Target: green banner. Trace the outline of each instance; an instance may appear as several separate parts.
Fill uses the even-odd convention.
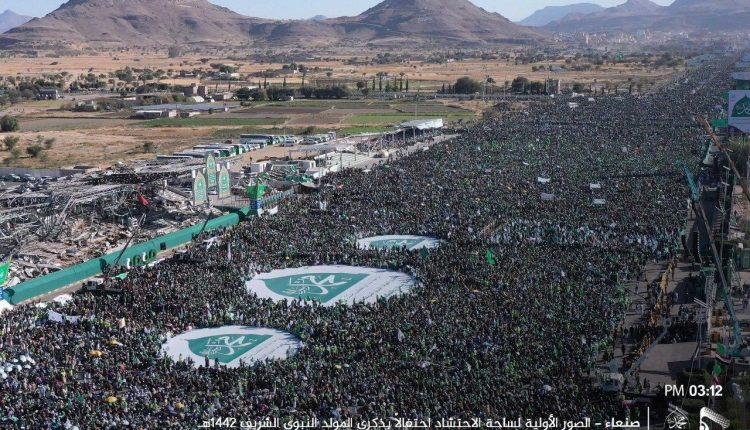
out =
[[[208,154],[206,158],[206,175],[207,185],[209,188],[217,185],[217,164],[215,156],[212,154]]]
[[[8,277],[10,268],[11,261],[9,260],[0,265],[0,285],[3,285],[6,281]]]
[[[226,166],[221,168],[219,175],[219,181],[218,188],[219,186],[218,194],[220,198],[225,198],[231,196],[231,185],[230,174]]]
[[[195,205],[204,203],[208,200],[206,178],[202,173],[197,173],[193,185],[193,200]]]

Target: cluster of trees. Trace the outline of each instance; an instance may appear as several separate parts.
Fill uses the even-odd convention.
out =
[[[5,161],[14,160],[20,158],[21,152],[17,145],[20,139],[15,136],[7,136],[2,140],[6,150],[10,153],[10,157]]]
[[[30,157],[45,160],[46,156],[45,150],[52,149],[57,139],[53,138],[44,138],[43,136],[39,135],[34,143],[26,147],[25,151]],[[2,141],[4,147],[10,154],[9,160],[15,160],[21,157],[21,151],[18,145],[20,138],[16,136],[6,136]]]
[[[106,89],[108,86],[107,76],[103,74],[98,75],[98,76],[92,73],[87,73],[89,74],[79,76],[78,79],[72,82],[69,87],[71,91],[77,91],[93,89]]]
[[[330,86],[318,88],[308,87],[304,87],[300,88],[300,94],[306,98],[329,99],[340,99],[350,97],[351,93],[346,85],[342,86]]]
[[[286,100],[291,97],[315,98],[320,99],[339,99],[351,96],[350,90],[345,86],[337,86],[315,87],[305,86],[300,88],[294,89],[286,87],[271,86],[254,88],[243,88],[234,93],[239,100],[248,100],[261,101],[272,100],[279,101]]]
[[[177,93],[184,93],[184,86],[173,86],[169,84],[161,83],[149,83],[147,84],[141,85],[135,88],[136,94],[143,94],[152,92],[157,91],[169,91]]]
[[[246,88],[242,88],[235,93],[236,97],[241,100],[268,101],[266,100],[282,101],[295,96],[296,94],[295,90],[290,88],[272,86],[267,88],[260,87],[252,89]]]
[[[527,78],[522,76],[517,76],[511,83],[511,91],[518,94],[540,94],[544,93],[545,89],[545,85],[543,82],[535,81],[531,81]]]
[[[16,118],[9,115],[4,115],[0,120],[0,132],[4,133],[17,131],[19,128],[19,124]]]
[[[308,67],[303,64],[300,64],[293,62],[289,64],[284,64],[282,67],[282,71],[295,71],[295,70],[301,73],[305,73],[309,71]],[[320,68],[316,67],[312,70],[318,69]]]
[[[389,92],[398,92],[409,91],[409,80],[405,78],[405,73],[401,72],[398,77],[391,78],[390,80],[388,72],[379,72],[372,78],[370,91]],[[367,83],[364,81],[359,81],[357,84],[357,88],[361,90],[361,91],[367,87]]]
[[[461,77],[453,84],[444,85],[438,93],[449,94],[475,94],[483,92],[492,93],[498,90],[495,86],[496,82],[493,78],[489,77],[483,82],[475,80],[469,77]],[[509,85],[512,92],[519,94],[541,94],[545,92],[546,88],[544,82],[536,81],[530,81],[527,77],[519,76],[511,82],[506,81],[503,90],[506,90]]]
[[[145,85],[148,81],[165,79],[169,76],[166,70],[161,69],[153,70],[148,68],[140,69],[125,67],[124,69],[120,69],[110,74],[110,77],[115,78],[128,84],[135,82],[141,82]],[[98,76],[101,79],[105,79],[108,77],[102,74]]]
[[[10,104],[14,104],[20,101],[34,99],[38,97],[40,88],[45,87],[49,87],[62,88],[64,83],[64,77],[67,73],[52,75],[34,79],[30,77],[23,79],[9,76],[4,79],[0,76],[0,105]]]
[[[469,77],[461,77],[453,84],[444,85],[439,92],[443,94],[475,94],[483,91],[483,84],[480,82]]]
[[[228,74],[234,73],[237,71],[237,67],[235,66],[225,64],[221,63],[214,63],[210,64],[210,68],[216,69],[219,73],[223,73]]]

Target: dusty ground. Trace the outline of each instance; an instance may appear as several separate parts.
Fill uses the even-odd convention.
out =
[[[170,123],[162,127],[149,126],[148,122],[129,119],[130,111],[106,113],[78,113],[61,110],[62,105],[71,102],[69,95],[62,101],[31,101],[8,107],[0,107],[0,115],[10,114],[19,118],[21,130],[13,135],[21,138],[16,154],[0,149],[0,161],[4,165],[28,167],[59,167],[80,164],[107,166],[121,160],[152,158],[157,154],[169,154],[202,143],[237,138],[240,133],[264,132],[279,134],[299,133],[311,126],[320,131],[335,129],[343,133],[352,133],[387,130],[403,121],[419,118],[444,118],[447,124],[463,123],[474,120],[493,104],[480,101],[433,101],[425,102],[365,100],[297,101],[290,103],[261,103],[225,114],[203,115],[193,122]],[[532,80],[542,80],[548,77],[560,79],[565,83],[575,82],[619,85],[625,89],[628,82],[658,82],[670,76],[673,70],[647,71],[635,65],[604,66],[588,72],[531,72],[532,65],[518,65],[502,60],[470,60],[439,64],[416,62],[368,66],[345,65],[346,55],[325,60],[312,60],[303,62],[308,68],[319,67],[320,71],[306,75],[306,82],[354,82],[358,80],[370,81],[379,72],[387,72],[390,77],[410,80],[410,90],[433,91],[466,75],[482,81],[491,76],[499,88],[520,74]],[[204,63],[199,59],[208,54],[169,59],[164,53],[130,51],[93,55],[29,58],[4,58],[0,64],[0,76],[31,77],[67,72],[69,82],[81,74],[91,73],[107,75],[124,67],[159,69],[175,72],[197,68],[210,69],[210,63],[234,64],[244,74],[266,70],[279,70],[282,64],[261,64],[224,58],[211,58]],[[33,158],[26,153],[26,148],[50,138],[55,138],[55,144],[40,157]],[[168,78],[160,82],[186,85],[199,80]],[[287,77],[288,86],[299,86],[302,82],[301,73]],[[144,153],[144,142],[152,142],[156,149],[151,153]],[[93,95],[76,95],[77,101],[99,97]],[[270,79],[269,83],[282,83],[280,79]],[[203,118],[211,118],[207,126]]]
[[[646,81],[657,81],[672,73],[673,69],[648,70],[640,65],[622,64],[601,66],[597,69],[583,72],[565,71],[560,72],[532,71],[532,66],[565,65],[563,61],[515,65],[513,61],[472,59],[441,64],[417,61],[380,65],[349,65],[344,62],[351,59],[352,55],[340,55],[300,62],[311,68],[320,67],[320,72],[310,73],[305,77],[307,84],[316,81],[342,80],[353,82],[360,80],[371,80],[379,72],[386,72],[391,77],[409,79],[411,90],[440,88],[443,83],[452,83],[459,77],[467,75],[480,80],[491,77],[501,86],[519,75],[542,82],[546,77],[560,79],[565,82],[600,83],[608,82],[619,83]],[[145,53],[130,51],[103,54],[59,57],[21,58],[16,57],[4,58],[0,68],[0,76],[37,76],[67,72],[72,77],[87,73],[106,74],[126,67],[170,71],[189,70],[203,68],[209,70],[212,63],[231,64],[237,66],[241,74],[281,69],[282,63],[256,63],[249,60],[241,61],[218,57],[212,59],[209,53],[169,59],[165,52]],[[196,81],[195,79],[165,78],[162,83],[187,85]],[[302,83],[302,74],[287,75],[287,84],[297,86]],[[283,78],[268,80],[273,83],[281,83]],[[210,58],[205,64],[199,59]],[[251,78],[254,83],[259,78]]]
[[[298,101],[286,103],[262,103],[225,113],[199,116],[194,120],[176,120],[171,123],[178,126],[153,127],[153,122],[130,119],[131,111],[83,113],[65,111],[60,108],[67,100],[39,102],[35,101],[15,105],[0,114],[8,113],[18,118],[22,129],[18,132],[8,134],[20,138],[16,158],[0,144],[0,162],[6,166],[29,167],[66,167],[83,164],[107,167],[118,161],[153,158],[156,154],[169,154],[190,148],[197,144],[235,139],[242,133],[299,134],[311,125],[318,131],[337,130],[342,133],[353,133],[389,130],[401,122],[417,118],[444,118],[446,122],[469,121],[489,105],[478,101],[454,103],[434,102],[381,101],[377,100]],[[50,137],[55,139],[54,144],[39,157],[32,157],[25,151],[28,147],[41,144]],[[144,151],[144,142],[152,142],[154,149],[148,153]],[[193,126],[201,121],[211,124]]]

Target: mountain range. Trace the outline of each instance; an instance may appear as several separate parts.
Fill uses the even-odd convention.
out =
[[[354,17],[327,18],[322,16],[304,20],[276,20],[248,17],[204,0],[69,0],[43,18],[35,18],[21,25],[13,24],[11,29],[0,35],[0,47],[6,49],[83,48],[165,47],[175,45],[198,48],[213,47],[253,47],[286,46],[303,48],[341,46],[419,47],[480,46],[507,44],[534,44],[548,41],[555,32],[633,32],[641,30],[654,30],[676,32],[745,32],[750,18],[750,0],[675,0],[670,6],[660,6],[649,0],[628,0],[621,5],[605,9],[589,3],[544,8],[517,25],[497,13],[489,12],[467,0],[386,0]],[[6,11],[1,17],[16,15]]]
[[[0,14],[0,33],[3,33],[11,29],[21,25],[31,20],[32,17],[20,15],[10,10],[6,10]]]
[[[597,4],[589,3],[578,3],[574,4],[559,6],[548,6],[538,10],[526,18],[518,22],[518,24],[527,26],[538,27],[544,26],[558,20],[562,19],[570,14],[583,15],[603,11],[605,8]]]
[[[87,46],[96,47],[160,47],[178,44],[191,46],[259,46],[272,45],[313,46],[349,44],[400,45],[406,42],[416,45],[424,44],[477,45],[508,43],[530,43],[544,39],[544,33],[534,29],[515,24],[499,14],[486,11],[467,0],[386,0],[357,16],[336,18],[317,17],[311,20],[275,20],[247,17],[204,0],[69,0],[56,10],[41,18],[36,18],[0,36],[0,47],[21,47]]]
[[[544,29],[554,32],[634,32],[640,30],[648,30],[676,32],[731,32],[746,31],[748,19],[750,15],[750,0],[676,0],[668,6],[661,6],[649,0],[628,0],[624,4],[588,14],[570,14],[561,19],[545,25]]]

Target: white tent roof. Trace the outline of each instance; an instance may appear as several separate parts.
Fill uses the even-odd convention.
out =
[[[438,118],[436,119],[424,119],[416,120],[405,122],[400,125],[403,128],[414,128],[420,130],[424,130],[439,129],[443,127],[443,118]]]

